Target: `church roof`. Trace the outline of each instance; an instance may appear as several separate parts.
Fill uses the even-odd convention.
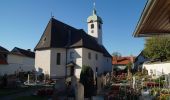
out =
[[[1,46],[0,47],[0,52],[10,52],[8,50]]]
[[[6,55],[7,55],[9,51],[3,47],[1,45],[0,47],[0,65],[3,64],[9,64],[7,62]]]
[[[77,29],[68,25],[53,18],[51,18],[44,32],[35,48],[35,50],[39,50],[53,48],[75,48],[82,47],[97,51],[102,53],[107,57],[111,57],[111,56],[104,47],[104,46],[98,44],[94,37],[93,37],[89,35],[82,29]]]
[[[35,53],[29,50],[26,50],[16,47],[9,53],[13,54],[20,55],[32,58],[35,58]]]

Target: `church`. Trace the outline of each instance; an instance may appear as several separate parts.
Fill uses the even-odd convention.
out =
[[[103,22],[101,18],[97,14],[97,13],[94,7],[92,14],[92,15],[87,18],[88,32],[87,34],[83,29],[77,29],[62,22],[52,17],[48,23],[40,39],[35,48],[35,67],[38,71],[48,75],[52,78],[56,79],[57,78],[63,78],[74,75],[78,78],[80,78],[80,74],[81,72],[82,66],[90,66],[92,69],[95,77],[97,77],[97,75],[100,75],[105,72],[111,72],[112,70],[112,57],[105,48],[102,43],[102,26]]]

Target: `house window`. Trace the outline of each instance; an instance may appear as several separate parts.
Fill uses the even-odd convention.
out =
[[[74,59],[74,52],[70,52],[70,59]]]
[[[91,24],[91,29],[95,28],[94,27],[94,24]]]
[[[91,59],[91,53],[88,53],[88,59]]]
[[[57,53],[57,58],[56,56],[57,60],[56,58],[56,64],[59,65],[61,64],[61,53]]]
[[[96,53],[95,57],[97,61],[98,59],[98,55]]]

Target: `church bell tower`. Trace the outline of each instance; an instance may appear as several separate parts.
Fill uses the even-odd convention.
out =
[[[102,45],[102,26],[103,22],[101,18],[98,16],[95,8],[95,3],[94,6],[93,10],[92,15],[91,15],[87,18],[88,30],[88,34],[94,37],[98,43],[98,44]]]

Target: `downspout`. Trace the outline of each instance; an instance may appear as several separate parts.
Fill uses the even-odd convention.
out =
[[[65,71],[65,81],[67,77],[67,51],[68,51],[66,46],[66,59],[65,68],[66,66]]]
[[[71,40],[71,32],[68,28],[69,32],[68,30],[68,42],[66,48],[66,61],[65,68],[66,66],[65,71],[65,80],[67,77],[67,58],[68,52],[67,54],[68,50]]]

